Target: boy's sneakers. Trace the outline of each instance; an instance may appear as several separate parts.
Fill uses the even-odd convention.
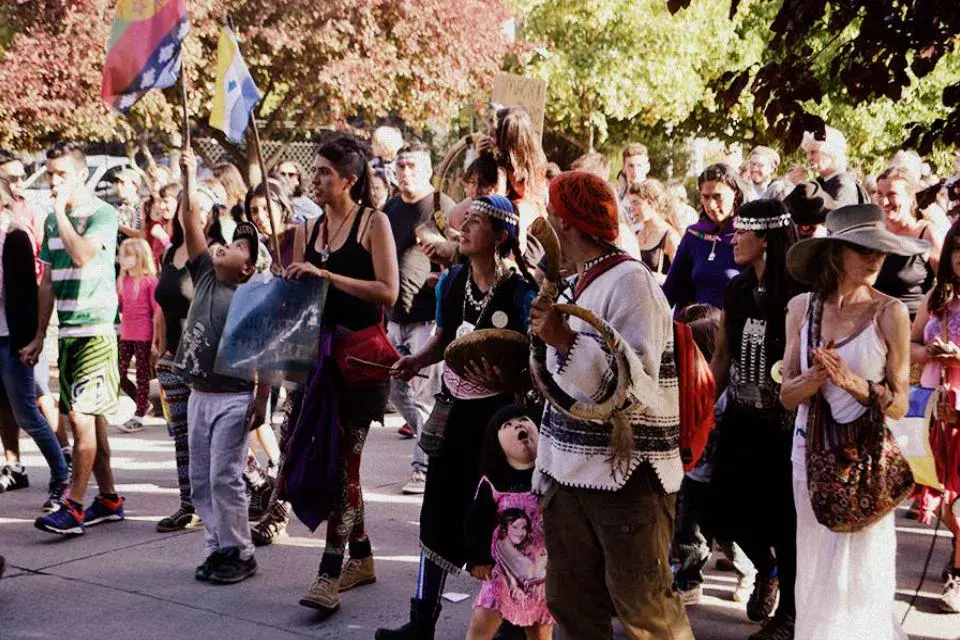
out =
[[[118,495],[108,496],[102,494],[97,496],[92,504],[84,511],[84,522],[86,526],[91,526],[102,523],[112,521],[121,521],[125,519],[124,498]]]
[[[195,569],[195,578],[199,581],[210,581],[213,571],[218,567],[224,556],[223,551],[218,550],[213,552],[206,558],[204,562]]]
[[[84,522],[84,514],[81,504],[66,498],[58,510],[45,516],[38,518],[35,522],[35,527],[41,530],[61,535],[70,536],[82,535],[85,531]]]
[[[172,532],[196,528],[202,524],[200,517],[192,507],[179,506],[181,507],[173,514],[159,521],[156,526],[156,530],[161,533]]]
[[[257,570],[257,563],[253,556],[245,560],[241,558],[239,548],[231,547],[221,551],[222,555],[216,566],[212,567],[209,579],[212,583],[225,584],[234,584],[253,576]]]
[[[25,468],[21,465],[16,463],[12,465],[5,465],[0,471],[0,493],[21,489],[29,487],[29,480]]]
[[[134,416],[122,424],[117,426],[117,429],[124,433],[130,434],[139,432],[144,429],[143,419],[137,416]]]
[[[70,486],[68,482],[61,482],[51,481],[49,488],[49,496],[42,506],[42,513],[52,513],[60,509],[65,497],[65,495]]]

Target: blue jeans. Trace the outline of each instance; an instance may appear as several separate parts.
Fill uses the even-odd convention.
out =
[[[17,424],[32,437],[50,467],[52,482],[68,482],[68,468],[62,451],[52,429],[38,408],[33,369],[23,364],[16,352],[12,352],[9,337],[0,337],[0,392],[6,396]]]

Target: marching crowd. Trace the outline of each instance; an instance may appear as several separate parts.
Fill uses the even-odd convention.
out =
[[[960,475],[960,228],[960,151],[950,179],[938,180],[915,152],[899,152],[875,178],[848,169],[845,137],[835,128],[803,138],[807,164],[782,172],[777,150],[756,146],[742,165],[711,164],[697,177],[698,207],[690,207],[683,184],[652,180],[646,147],[628,144],[613,182],[607,157],[590,152],[564,171],[547,160],[525,110],[501,107],[470,144],[461,203],[434,189],[431,149],[387,126],[375,130],[369,145],[351,133],[332,134],[318,147],[309,190],[297,163],[282,162],[250,189],[235,165],[202,166],[188,147],[168,165],[126,169],[116,174],[116,208],[87,187],[87,161],[81,145],[62,141],[45,154],[53,212],[34,211],[25,195],[23,162],[0,150],[0,434],[5,454],[0,493],[30,486],[19,456],[18,429],[32,436],[50,468],[50,489],[35,527],[45,532],[78,537],[93,525],[126,518],[110,461],[111,428],[137,433],[150,411],[163,416],[175,445],[179,506],[156,530],[204,529],[204,553],[194,578],[226,585],[256,573],[255,549],[283,536],[292,512],[313,530],[326,521],[326,546],[301,604],[330,614],[340,608],[342,593],[377,580],[365,518],[360,461],[368,431],[392,405],[406,422],[400,434],[411,439],[412,464],[403,493],[422,494],[419,563],[407,622],[375,633],[380,640],[434,638],[447,575],[467,573],[482,582],[466,637],[610,638],[615,616],[629,638],[693,638],[684,608],[700,602],[705,565],[717,544],[739,579],[734,596],[759,626],[751,640],[905,639],[894,613],[896,546],[893,507],[912,496],[912,516],[926,523],[939,516],[953,536],[954,551],[943,573],[942,610],[960,613],[960,549],[957,545]],[[237,287],[265,271],[290,280],[323,279],[328,285],[315,366],[305,381],[282,389],[225,374],[215,364],[227,317]],[[929,436],[942,489],[918,488],[885,424],[906,414],[914,386],[941,391]],[[112,428],[121,390],[135,400],[135,417]],[[478,343],[465,364],[455,362],[448,346]],[[305,474],[326,478],[319,491],[297,492]],[[56,308],[57,353],[44,348]],[[48,383],[53,364],[59,373],[59,408]],[[276,433],[269,417],[279,401],[285,416]],[[151,406],[150,381],[159,381],[161,407]]]

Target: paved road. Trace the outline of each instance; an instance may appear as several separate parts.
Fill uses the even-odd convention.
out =
[[[92,528],[80,539],[62,539],[34,530],[32,523],[45,496],[46,471],[32,441],[22,440],[33,487],[0,496],[0,552],[8,558],[7,576],[0,583],[0,640],[85,637],[148,640],[195,638],[247,640],[310,638],[372,638],[375,627],[404,621],[416,573],[419,499],[400,495],[411,453],[409,441],[401,441],[395,436],[396,419],[388,419],[388,427],[374,427],[366,448],[363,472],[369,526],[377,563],[378,583],[344,595],[342,611],[324,621],[296,603],[316,571],[323,543],[322,531],[316,536],[297,523],[290,526],[290,536],[274,546],[258,550],[259,574],[236,586],[220,587],[195,582],[192,569],[202,560],[201,533],[155,534],[154,523],[177,508],[173,447],[164,427],[156,424],[137,435],[115,435],[112,440],[114,464],[121,492],[127,496],[128,521]],[[688,610],[699,640],[740,640],[757,628],[747,621],[744,608],[730,600],[735,580],[730,575],[711,571],[707,580],[705,602]],[[936,613],[939,573],[950,547],[942,533],[918,605],[905,626],[914,640],[960,639],[960,617]],[[901,613],[917,585],[933,530],[900,520],[900,590],[898,609]],[[436,638],[462,638],[471,612],[471,599],[455,604],[445,603]],[[448,582],[448,591],[476,595],[477,583],[459,577]]]

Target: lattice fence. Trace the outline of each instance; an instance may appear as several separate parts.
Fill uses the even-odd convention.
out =
[[[287,161],[297,162],[303,170],[303,188],[309,194],[312,190],[313,167],[315,155],[321,144],[313,142],[296,142],[286,143],[267,140],[262,142],[264,157],[269,172],[277,163]],[[193,142],[197,151],[208,165],[234,161],[226,151],[215,138],[196,138]]]

